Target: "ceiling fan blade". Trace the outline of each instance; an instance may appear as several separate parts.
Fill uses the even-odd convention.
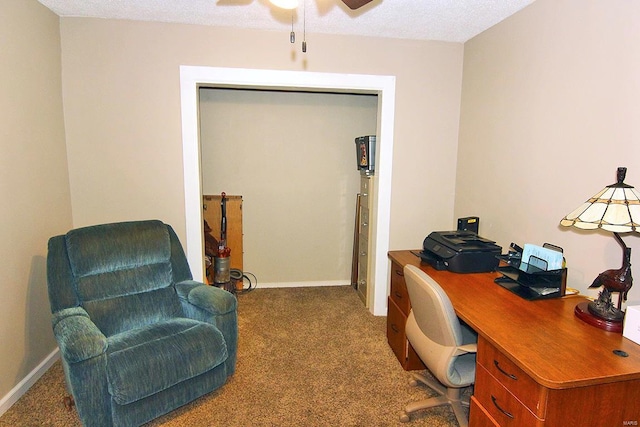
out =
[[[350,9],[355,10],[359,8],[372,1],[373,0],[342,0],[344,4],[348,6]]]

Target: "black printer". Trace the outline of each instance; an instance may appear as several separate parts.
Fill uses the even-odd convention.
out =
[[[458,230],[456,231],[436,231],[429,234],[423,242],[423,251],[419,253],[421,260],[431,265],[438,270],[447,270],[458,273],[473,273],[494,271],[498,266],[502,248],[493,241],[480,237],[475,232],[466,230]]]

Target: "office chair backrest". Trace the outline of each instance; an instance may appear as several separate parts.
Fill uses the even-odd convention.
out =
[[[431,340],[443,346],[451,347],[462,344],[462,334],[459,321],[448,296],[437,282],[420,269],[412,265],[407,265],[404,270],[406,283],[416,322],[423,333]]]
[[[474,378],[475,354],[459,347],[476,342],[477,336],[471,332],[464,331],[459,320],[447,295],[437,282],[417,267],[408,265],[404,270],[407,287],[412,307],[407,321],[406,330],[407,337],[422,361],[441,383],[449,387],[459,387],[472,383]]]

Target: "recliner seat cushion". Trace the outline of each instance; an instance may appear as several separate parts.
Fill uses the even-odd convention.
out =
[[[213,325],[185,318],[181,318],[154,324],[138,329],[115,335],[108,339],[109,346],[107,352],[107,371],[109,392],[118,404],[123,405],[139,400],[208,371],[224,362],[227,357],[227,348],[222,333]],[[183,362],[189,359],[189,363]]]
[[[82,306],[104,335],[108,337],[143,327],[147,325],[183,316],[183,311],[173,286],[161,289],[108,299],[82,302]]]

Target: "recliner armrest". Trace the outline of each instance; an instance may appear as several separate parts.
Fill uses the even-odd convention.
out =
[[[191,280],[176,283],[175,287],[186,317],[215,325],[223,334],[227,347],[228,357],[225,362],[227,375],[232,375],[235,371],[237,355],[238,328],[237,317],[237,301],[234,295],[222,289]]]
[[[52,319],[53,331],[61,352],[63,358],[69,363],[77,363],[100,355],[105,353],[108,345],[106,337],[91,320],[85,310],[80,307],[72,307],[55,312]]]
[[[235,311],[237,307],[237,300],[232,294],[222,289],[191,280],[187,280],[176,284],[176,290],[180,299],[184,302],[188,303],[213,315],[223,315]]]

